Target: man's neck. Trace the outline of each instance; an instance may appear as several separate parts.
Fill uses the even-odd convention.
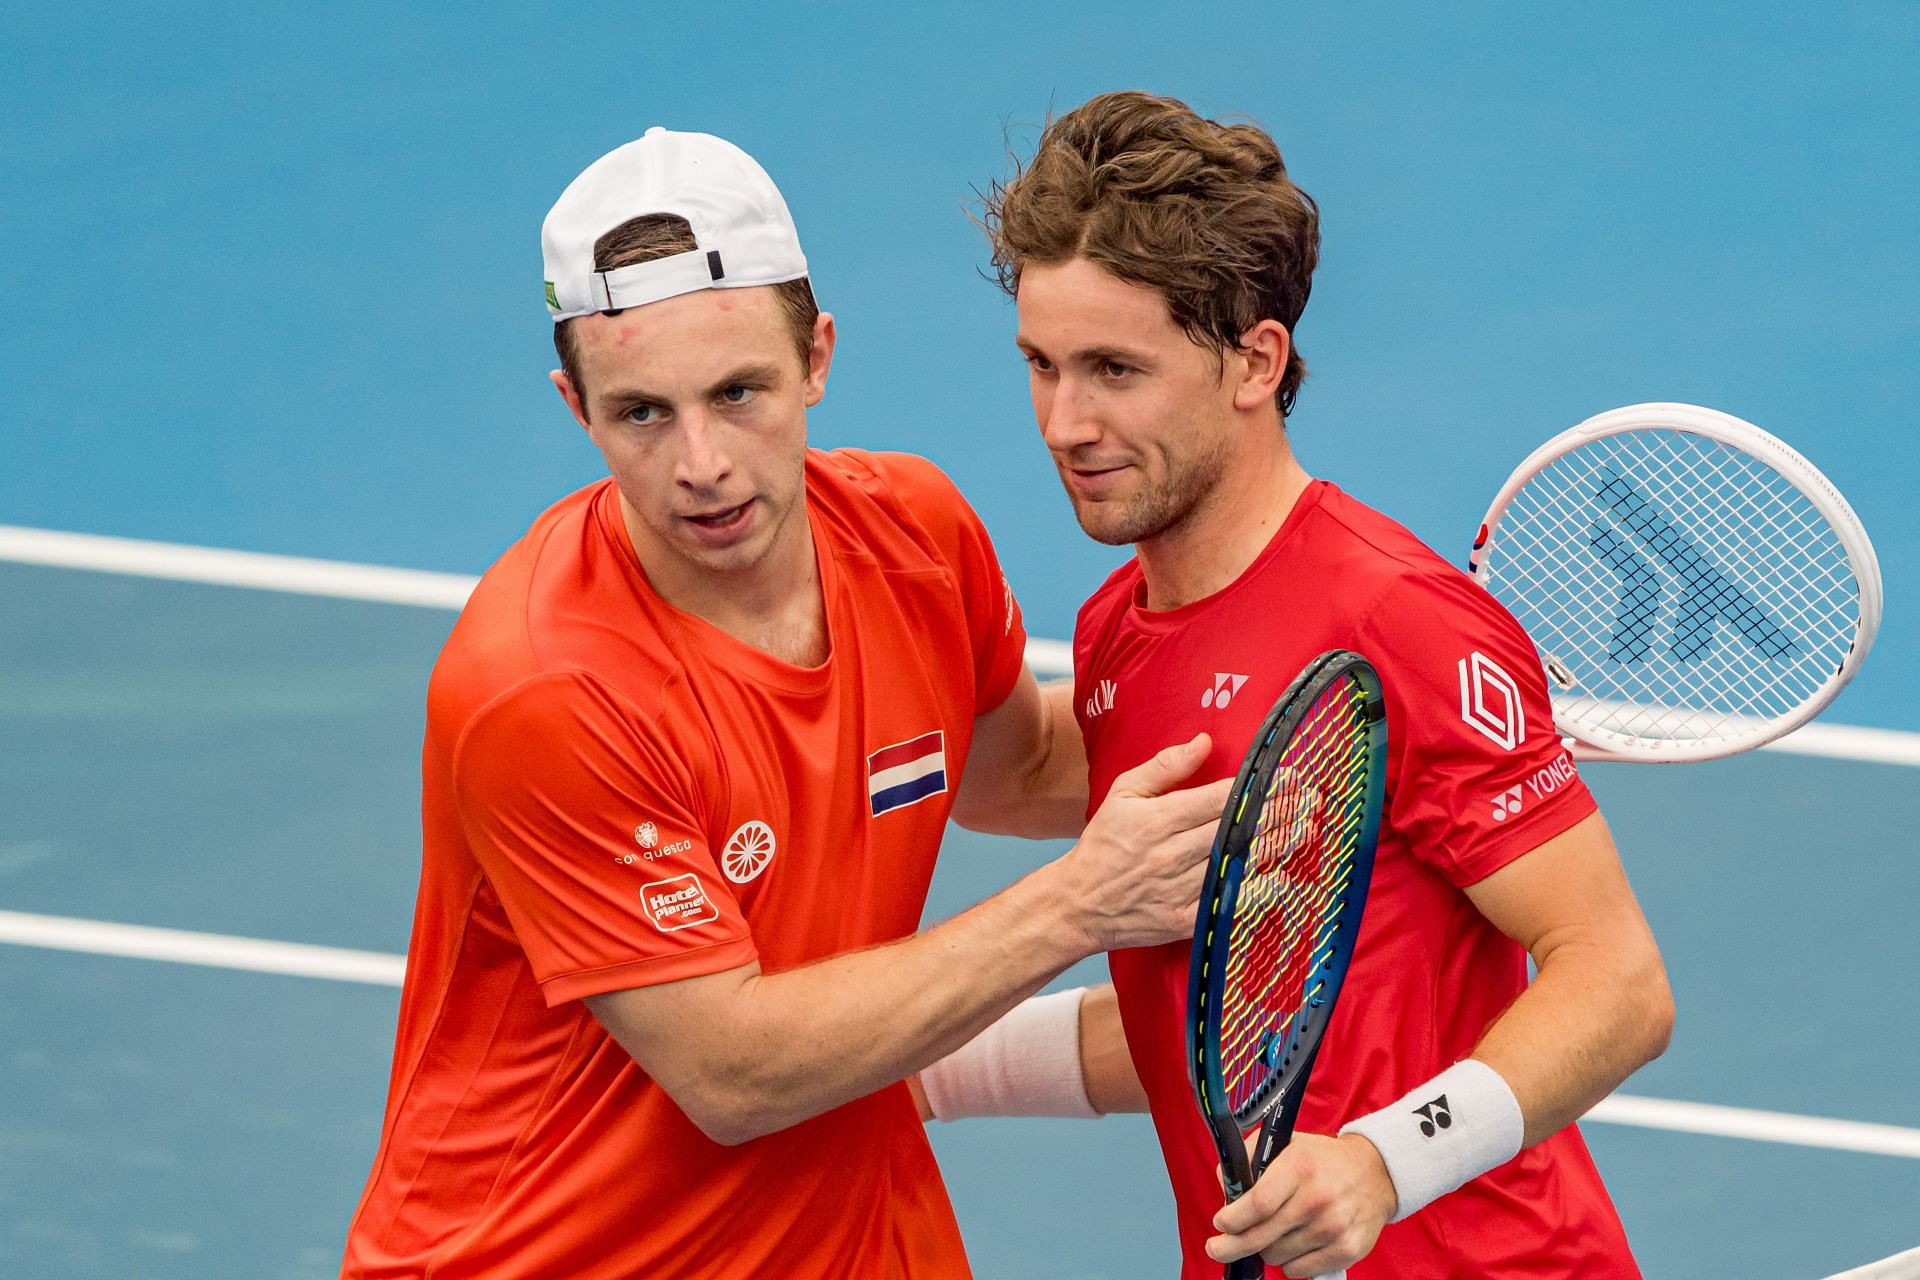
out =
[[[1150,610],[1169,610],[1212,595],[1235,581],[1261,554],[1313,479],[1298,465],[1283,437],[1277,449],[1252,451],[1255,457],[1236,461],[1186,519],[1161,534],[1136,544]]]
[[[656,594],[671,606],[704,620],[744,644],[799,667],[814,667],[826,662],[830,647],[820,575],[805,499],[796,505],[768,554],[748,569],[725,574],[705,572],[683,564],[651,565],[638,549],[644,544],[633,535],[637,519],[622,498],[621,507],[628,536]]]

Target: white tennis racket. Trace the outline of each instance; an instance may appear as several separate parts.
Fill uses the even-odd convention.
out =
[[[1715,758],[1754,748],[1784,735],[1819,713],[1858,670],[1877,632],[1882,598],[1878,562],[1864,528],[1835,487],[1795,450],[1744,420],[1692,404],[1648,403],[1603,412],[1543,444],[1514,471],[1490,506],[1471,554],[1468,570],[1512,612],[1532,637],[1549,678],[1555,723],[1579,759],[1679,762]]]

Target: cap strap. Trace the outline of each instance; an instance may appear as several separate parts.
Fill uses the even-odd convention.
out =
[[[594,272],[589,277],[589,302],[594,310],[614,310],[635,307],[713,286],[723,275],[718,252],[696,250],[630,265],[605,272]]]

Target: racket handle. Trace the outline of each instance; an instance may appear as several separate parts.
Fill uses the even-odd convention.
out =
[[[1265,1267],[1258,1254],[1226,1265],[1225,1272],[1226,1280],[1262,1280],[1265,1275]],[[1343,1268],[1317,1276],[1313,1280],[1346,1280],[1347,1271]]]

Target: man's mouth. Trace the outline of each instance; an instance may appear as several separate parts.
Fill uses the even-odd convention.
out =
[[[709,542],[727,542],[745,531],[751,522],[754,500],[750,499],[734,506],[687,514],[680,517],[692,527],[698,537]]]
[[[1130,463],[1117,463],[1109,465],[1070,465],[1062,470],[1070,491],[1094,498],[1103,495],[1123,473],[1130,469]]]
[[[750,504],[750,500],[734,506],[686,516],[685,518],[704,525],[717,526],[728,524],[743,514]]]

